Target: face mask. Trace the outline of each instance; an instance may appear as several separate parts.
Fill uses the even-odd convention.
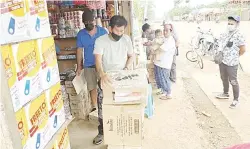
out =
[[[87,31],[90,31],[94,29],[94,24],[92,23],[88,24],[85,24],[85,27]]]
[[[113,33],[111,33],[111,37],[112,36],[114,40],[119,41],[121,39],[122,35],[120,36]]]
[[[228,25],[228,31],[231,32],[235,30],[236,28],[236,26],[234,25]]]

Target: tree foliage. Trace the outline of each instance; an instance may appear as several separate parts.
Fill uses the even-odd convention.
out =
[[[155,12],[156,6],[155,5],[155,1],[151,0],[148,0],[148,5],[147,14],[147,18],[150,20],[154,20],[155,18]]]
[[[189,7],[185,6],[183,7],[176,7],[169,11],[168,14],[168,15],[172,17],[173,16],[178,16],[190,13],[193,9]]]
[[[140,25],[142,25],[142,24],[144,21],[144,17],[145,3],[146,5],[145,0],[133,0],[134,13],[135,15],[138,19]],[[155,5],[155,1],[151,0],[148,0],[147,10],[147,14],[146,18],[150,20],[154,20],[155,16],[155,11],[156,7]]]

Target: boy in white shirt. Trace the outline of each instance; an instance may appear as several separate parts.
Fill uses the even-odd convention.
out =
[[[170,73],[172,65],[173,59],[173,55],[174,57],[176,49],[175,45],[175,41],[172,35],[171,28],[171,26],[169,25],[165,25],[164,28],[164,38],[165,36],[164,42],[156,51],[156,56],[154,61],[156,74],[155,79],[156,77],[159,81],[160,86],[163,92],[163,95],[159,98],[164,100],[168,99],[171,99],[171,86]]]

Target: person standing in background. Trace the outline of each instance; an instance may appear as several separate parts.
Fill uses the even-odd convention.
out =
[[[234,96],[232,104],[231,103],[230,108],[234,108],[238,105],[239,101],[239,85],[237,77],[239,62],[240,64],[239,58],[244,54],[246,50],[245,44],[245,39],[239,30],[240,17],[238,16],[229,16],[228,19],[228,30],[226,33],[222,34],[220,39],[221,45],[222,56],[222,60],[219,66],[221,78],[223,85],[223,93],[216,96],[219,99],[229,99],[229,82],[232,86],[233,90],[233,96]]]
[[[98,75],[96,71],[95,59],[93,53],[94,49],[94,45],[97,38],[106,34],[107,34],[107,32],[104,28],[97,25],[95,20],[94,15],[91,10],[87,9],[83,12],[82,18],[84,25],[85,23],[85,28],[79,31],[77,35],[77,75],[81,74],[82,69],[84,69],[84,75],[87,82],[87,86],[88,90],[90,93],[93,109],[92,111],[96,110],[97,106],[97,83]]]
[[[154,41],[155,36],[155,32],[152,30],[150,25],[146,23],[142,26],[142,32],[143,30],[142,37],[143,39],[147,39],[146,43],[145,41],[142,42],[144,42],[143,44],[146,48],[146,56],[148,61],[150,58],[150,54],[152,43],[153,39]]]
[[[127,24],[127,20],[122,16],[116,15],[111,18],[110,23],[109,34],[101,37],[96,40],[94,52],[96,63],[96,67],[97,71],[100,76],[100,79],[98,83],[98,100],[97,98],[98,106],[98,119],[99,123],[98,130],[98,135],[94,138],[93,143],[93,144],[98,145],[102,143],[104,138],[103,130],[103,126],[102,107],[103,95],[102,88],[106,86],[111,84],[111,82],[106,72],[114,70],[128,70],[128,69],[133,63],[133,49],[132,42],[129,36],[124,34]]]
[[[173,23],[168,22],[170,23],[166,23],[165,22],[164,27],[167,25],[171,27],[170,29],[173,37],[175,41],[176,53],[174,54],[173,61],[170,74],[170,80],[174,83],[175,83],[177,78],[176,73],[176,56],[180,55],[179,54],[179,38],[175,29],[172,24]]]
[[[159,98],[163,100],[171,99],[171,83],[170,78],[171,64],[172,66],[174,56],[176,51],[175,42],[174,38],[172,36],[171,30],[171,26],[169,25],[164,25],[164,38],[165,36],[164,42],[157,50],[156,57],[154,61],[155,67],[155,71],[156,71],[158,76],[155,77],[159,80],[160,86],[163,92],[163,95]]]

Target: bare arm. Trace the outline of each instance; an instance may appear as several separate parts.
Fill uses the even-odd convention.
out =
[[[128,54],[126,64],[124,69],[126,69],[130,68],[131,64],[132,66],[133,60],[133,54]]]
[[[246,49],[245,45],[243,45],[238,48],[240,48],[239,55],[241,56],[245,53]]]
[[[76,54],[76,51],[71,50],[69,51],[61,51],[58,53],[56,54],[61,55],[67,55]]]
[[[78,69],[82,69],[83,59],[83,49],[81,48],[77,48],[76,57],[77,55],[77,67]]]
[[[96,70],[98,73],[101,79],[100,78],[101,83],[101,87],[103,90],[103,86],[105,89],[105,87],[110,86],[112,85],[112,81],[111,80],[108,76],[104,71],[102,65],[102,55],[100,54],[95,54]]]
[[[103,71],[102,62],[102,55],[100,54],[95,54],[95,55],[96,69],[98,73],[100,76],[101,77],[105,75],[105,72]]]

